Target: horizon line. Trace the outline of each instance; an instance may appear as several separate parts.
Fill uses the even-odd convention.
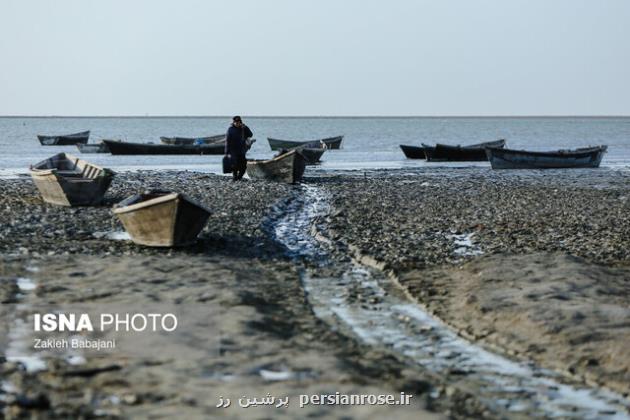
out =
[[[630,115],[614,114],[567,114],[539,115],[533,114],[497,115],[474,115],[469,115],[242,115],[243,118],[258,118],[262,119],[285,118],[294,118],[347,119],[392,118],[390,119],[401,118],[497,118],[630,118]],[[104,118],[165,118],[187,118],[191,119],[206,118],[232,118],[232,115],[0,115],[0,118]]]

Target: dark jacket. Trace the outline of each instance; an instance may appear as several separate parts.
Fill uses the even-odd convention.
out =
[[[249,128],[244,124],[240,129],[232,125],[228,129],[226,135],[226,140],[225,153],[234,156],[245,156],[248,149],[246,142],[246,139],[252,137],[253,134]]]

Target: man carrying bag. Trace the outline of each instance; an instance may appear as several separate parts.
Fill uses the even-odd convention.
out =
[[[246,154],[251,144],[250,139],[253,135],[252,131],[245,125],[244,125],[240,116],[234,116],[232,122],[228,129],[226,135],[225,155],[223,159],[223,172],[226,173],[232,172],[234,181],[242,180],[247,168],[247,163]]]

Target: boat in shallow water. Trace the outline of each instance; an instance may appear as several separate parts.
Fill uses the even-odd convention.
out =
[[[298,150],[292,150],[280,154],[269,160],[249,160],[247,163],[247,172],[252,179],[263,179],[291,183],[295,183],[301,180],[305,170],[306,160]]]
[[[406,145],[400,145],[400,147],[407,158],[412,159],[426,159],[426,156],[423,147],[414,146]]]
[[[90,131],[86,131],[78,133],[62,135],[39,135],[37,136],[41,145],[48,146],[61,146],[66,145],[85,144],[88,142]]]
[[[321,162],[321,158],[326,150],[325,148],[316,148],[303,147],[295,149],[304,157],[306,165],[313,165],[317,164]]]
[[[164,144],[142,143],[125,142],[118,140],[102,140],[107,146],[112,155],[208,155],[221,155],[225,154],[225,140],[221,139],[213,143],[195,144]],[[257,139],[249,139],[248,150]]]
[[[322,141],[318,141],[314,142],[311,142],[304,145],[293,148],[288,150],[297,150],[304,158],[307,165],[312,165],[317,164],[321,162],[321,158],[324,153],[327,149],[326,144]],[[281,152],[286,152],[286,150],[282,149]]]
[[[30,167],[30,174],[44,201],[53,204],[63,206],[97,205],[101,203],[106,192],[109,187],[114,176],[114,172],[108,169],[99,167],[67,153],[60,153]]]
[[[112,155],[192,155],[196,154],[203,155],[223,155],[225,150],[224,142],[214,144],[190,145],[138,143],[108,140],[103,140],[109,149]]]
[[[115,205],[113,211],[119,218],[134,243],[154,247],[174,247],[190,245],[196,241],[199,234],[204,227],[210,215],[210,210],[181,193],[162,191],[149,191],[142,194],[132,196]]]
[[[81,153],[109,153],[109,149],[105,143],[101,142],[102,143],[88,144],[78,144],[76,145],[78,149]]]
[[[183,137],[160,137],[160,139],[163,144],[178,145],[209,144],[225,141],[226,134],[220,134],[211,136],[195,138]]]
[[[570,168],[595,168],[599,167],[602,159],[607,150],[607,146],[602,145],[593,147],[580,148],[572,150],[562,150],[545,152],[517,150],[501,148],[487,148],[486,153],[493,169],[547,169]]]
[[[292,140],[284,140],[272,138],[268,138],[269,145],[273,151],[285,149],[288,150],[298,147],[317,147],[316,145],[322,142],[326,145],[327,149],[340,149],[342,144],[343,136],[335,136],[337,137],[332,137],[315,140],[298,141]]]
[[[434,146],[431,146],[423,144],[423,148],[426,156],[427,161],[487,161],[488,159],[485,150],[487,147],[502,148],[506,145],[504,139],[465,146],[456,145],[456,146],[438,143]]]

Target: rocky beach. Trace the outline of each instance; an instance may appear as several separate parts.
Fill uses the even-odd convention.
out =
[[[514,357],[522,357],[596,385],[603,385],[627,395],[630,391],[630,359],[624,349],[630,344],[630,283],[630,174],[620,171],[518,171],[494,172],[483,168],[401,174],[383,173],[379,176],[347,178],[329,181],[334,210],[327,222],[330,237],[347,245],[355,256],[393,274],[400,285],[416,300],[467,338]]]
[[[45,359],[43,368],[28,371],[23,363],[5,357],[0,365],[0,405],[6,418],[47,418],[90,417],[117,418],[180,415],[190,418],[217,416],[242,418],[243,408],[218,408],[219,396],[236,400],[242,396],[289,396],[292,404],[285,409],[249,408],[245,414],[255,418],[294,418],[313,417],[360,418],[477,417],[496,418],[541,415],[535,407],[489,401],[471,371],[452,369],[446,374],[399,352],[359,334],[347,316],[328,316],[313,285],[337,282],[347,301],[375,312],[387,310],[390,295],[428,312],[465,340],[515,362],[533,361],[542,369],[557,372],[557,382],[614,391],[625,397],[630,391],[630,359],[624,350],[630,343],[628,278],[630,273],[630,174],[608,170],[494,172],[487,168],[308,172],[302,186],[255,181],[232,182],[226,177],[189,172],[130,172],[117,175],[101,207],[62,208],[44,204],[30,178],[0,180],[0,212],[3,222],[0,233],[2,317],[0,344],[5,349],[14,348],[16,311],[41,305],[146,306],[162,305],[193,309],[196,341],[167,342],[157,354],[125,356],[115,353],[85,355],[80,364],[61,357]],[[213,211],[196,245],[179,249],[145,248],[117,238],[124,231],[110,206],[130,195],[152,188],[183,192]],[[298,394],[335,394],[413,394],[411,405],[383,406],[297,406]],[[343,280],[349,268],[359,265],[379,278],[387,294],[372,294]],[[310,239],[317,250],[304,259],[300,251]],[[318,213],[304,210],[321,199],[324,204]],[[622,409],[612,414],[602,407],[600,415],[629,415]],[[423,329],[408,331],[409,336],[429,334]],[[23,287],[27,277],[33,287]]]

